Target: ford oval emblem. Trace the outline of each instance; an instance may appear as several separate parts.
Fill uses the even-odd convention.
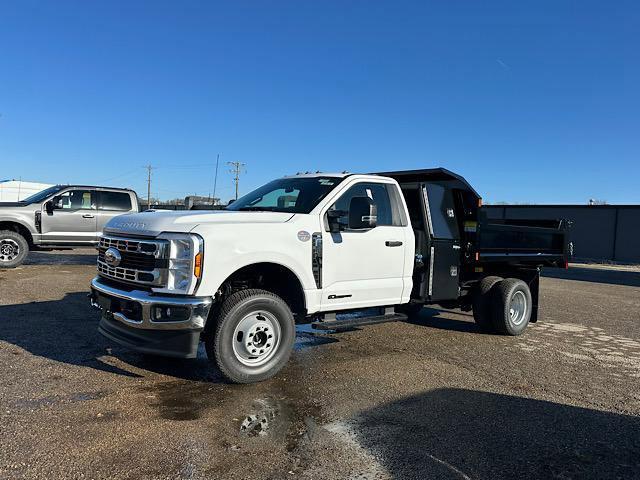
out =
[[[120,252],[116,249],[110,246],[105,252],[104,257],[105,263],[112,267],[116,267],[120,265],[122,258]]]
[[[297,235],[298,239],[303,242],[309,241],[311,237],[311,235],[306,231],[299,231]]]

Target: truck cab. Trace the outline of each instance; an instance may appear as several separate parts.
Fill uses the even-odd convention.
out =
[[[200,341],[204,341],[209,358],[231,382],[247,383],[268,379],[285,365],[294,343],[296,323],[312,323],[314,328],[332,330],[405,319],[426,304],[434,303],[473,311],[481,327],[513,335],[521,333],[537,311],[537,281],[540,265],[565,262],[564,234],[560,228],[485,224],[481,219],[478,195],[463,178],[443,169],[378,174],[306,173],[275,180],[242,197],[222,211],[149,212],[121,216],[108,223],[99,244],[98,275],[91,283],[92,304],[103,311],[98,331],[115,342],[143,352],[178,357],[195,357]],[[490,241],[481,241],[481,232],[486,232]],[[512,296],[520,303],[511,308]]]

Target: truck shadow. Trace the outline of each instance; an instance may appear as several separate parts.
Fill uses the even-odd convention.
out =
[[[97,333],[98,314],[89,307],[86,291],[66,294],[63,299],[59,300],[8,305],[0,305],[0,340],[21,348],[32,354],[60,362],[86,367],[117,374],[136,377],[136,375],[99,359],[108,354],[109,343]]]
[[[405,320],[406,323],[443,330],[482,334],[484,333],[477,326],[474,322],[471,314],[459,311],[452,311],[430,307],[424,307],[418,315],[414,315]],[[441,316],[448,313],[457,316],[463,316],[469,320],[462,320]]]
[[[598,268],[590,268],[587,266],[578,266],[567,269],[551,268],[544,268],[542,271],[542,277],[589,282],[640,287],[640,270],[629,270]]]
[[[54,251],[50,252],[49,251],[30,251],[23,265],[96,265],[96,255],[95,250],[90,253],[62,253]]]
[[[366,411],[352,422],[359,444],[376,455],[394,478],[411,479],[436,478],[635,478],[640,470],[640,417],[623,415],[519,397],[461,389],[440,389],[407,398]]]
[[[143,355],[118,346],[98,333],[98,326],[100,314],[89,306],[86,292],[75,292],[66,295],[60,300],[28,303],[12,305],[0,305],[0,340],[16,346],[34,355],[65,363],[130,377],[143,377],[145,372],[135,372],[139,369],[190,380],[211,381],[221,381],[221,376],[209,366],[206,357],[193,360],[170,359]],[[121,366],[114,365],[118,360],[126,364]]]
[[[119,346],[98,333],[100,313],[90,307],[86,292],[67,293],[64,298],[57,300],[9,305],[0,305],[0,340],[24,350],[34,355],[65,363],[130,377],[142,377],[146,371],[187,380],[219,383],[224,381],[218,370],[211,365],[201,343],[197,359],[179,359],[145,355]],[[295,350],[298,351],[333,342],[337,340],[326,335],[317,335],[305,326],[300,326],[297,333]],[[15,350],[11,352],[19,356],[20,350]],[[120,367],[113,364],[122,363]]]

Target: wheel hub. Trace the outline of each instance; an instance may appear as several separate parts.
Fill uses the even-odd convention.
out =
[[[18,256],[20,252],[20,248],[17,242],[10,238],[8,239],[0,239],[0,261],[10,262]]]
[[[265,363],[274,355],[277,350],[280,336],[280,330],[279,323],[273,314],[266,312],[252,312],[244,317],[238,324],[234,332],[234,337],[233,350],[236,357],[241,363],[251,366],[259,366]]]
[[[510,302],[509,311],[510,318],[511,322],[515,325],[519,325],[523,322],[527,312],[527,299],[522,291],[516,291],[513,295]]]

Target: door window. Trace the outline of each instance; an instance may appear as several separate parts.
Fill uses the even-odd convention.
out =
[[[131,198],[129,194],[124,192],[99,191],[100,201],[100,210],[123,211],[127,211],[131,210]]]
[[[65,192],[58,196],[57,208],[64,210],[95,210],[95,192],[88,190],[71,190]]]
[[[341,210],[347,212],[352,198],[357,197],[368,197],[373,200],[377,207],[377,226],[399,226],[403,224],[403,221],[398,203],[398,195],[390,195],[389,189],[394,188],[392,185],[380,183],[358,183],[347,190],[335,203],[330,209]],[[340,224],[348,225],[348,216],[346,215],[339,219]]]

